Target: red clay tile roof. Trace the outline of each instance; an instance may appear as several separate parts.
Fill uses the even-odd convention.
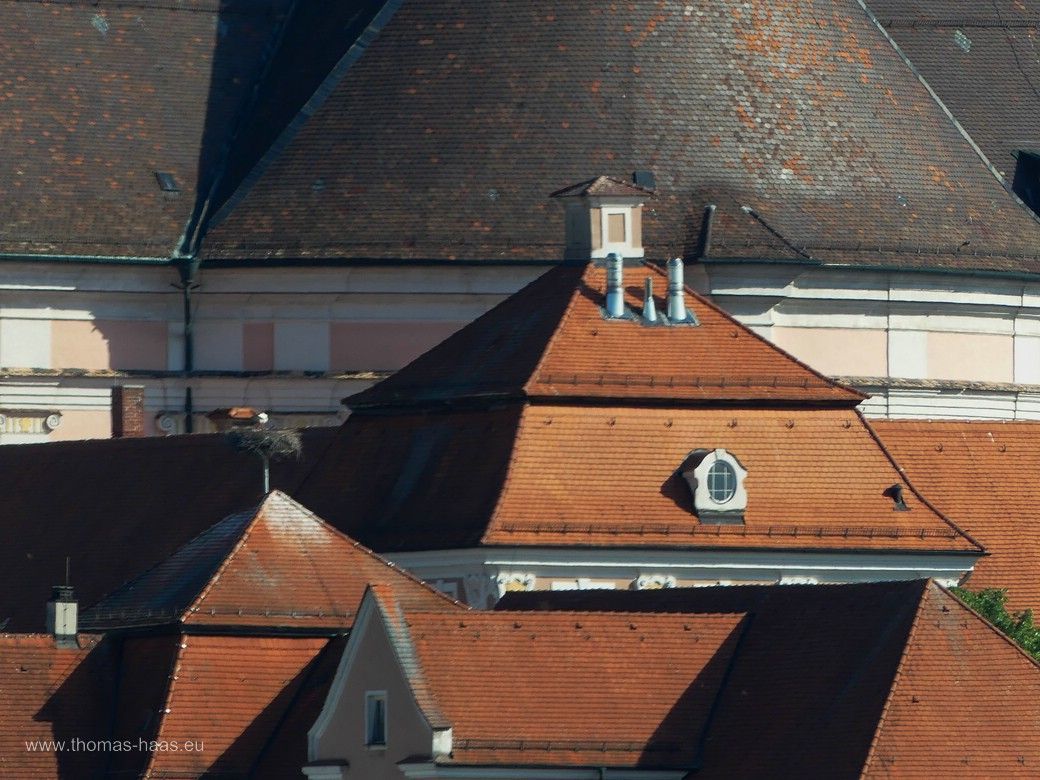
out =
[[[213,258],[462,258],[479,260],[554,259],[563,255],[563,211],[545,195],[601,171],[625,180],[637,168],[655,171],[658,197],[643,226],[651,257],[691,256],[706,203],[718,203],[712,252],[714,258],[812,258],[820,262],[1037,271],[1040,224],[1014,201],[855,0],[830,0],[811,6],[789,1],[750,8],[737,0],[701,7],[682,2],[631,3],[616,11],[594,0],[573,0],[548,11],[531,0],[489,4],[483,0],[406,0],[363,56],[309,108],[306,120],[209,237],[205,251]]]
[[[527,405],[523,409],[444,414],[354,415],[344,425],[338,441],[300,489],[301,498],[346,532],[379,550],[445,549],[480,545],[643,546],[776,549],[937,550],[978,555],[980,548],[909,488],[903,493],[910,511],[898,512],[884,490],[902,482],[901,475],[854,410],[666,409],[603,406],[581,407],[560,405]],[[744,525],[702,525],[694,513],[689,489],[677,471],[692,449],[727,448],[747,469],[748,508]]]
[[[202,750],[153,752],[144,777],[194,777],[214,775],[246,776],[282,720],[317,658],[329,640],[325,638],[279,638],[208,636],[181,636],[179,651],[156,736],[156,740],[202,742]]]
[[[823,403],[851,407],[865,398],[859,392],[828,379],[760,337],[703,298],[687,290],[687,303],[701,323],[697,326],[648,327],[635,320],[606,321],[602,313],[606,284],[604,268],[589,264],[584,267],[562,266],[550,271],[383,382],[348,399],[350,407],[434,403],[452,399],[490,396],[668,401],[672,403],[767,402]],[[656,265],[627,269],[626,303],[634,313],[642,310],[643,277],[655,279],[659,298],[665,292],[666,276]]]
[[[42,630],[45,604],[55,583],[64,581],[66,555],[71,557],[72,579],[82,606],[90,606],[125,583],[174,554],[177,549],[229,514],[257,504],[262,498],[261,468],[257,458],[233,450],[221,435],[190,435],[177,437],[82,441],[0,447],[0,481],[6,497],[3,513],[6,543],[0,546],[0,620],[10,619],[10,630]],[[291,493],[334,436],[336,429],[307,429],[301,432],[304,444],[301,459],[272,465],[272,485]]]
[[[744,586],[633,592],[539,592],[506,594],[498,609],[577,610],[647,611],[684,614],[746,612],[747,624],[707,734],[698,778],[786,777],[873,778],[886,777],[1035,777],[1040,763],[1040,671],[1035,663],[947,592],[932,583],[914,582],[829,586]]]
[[[0,54],[3,88],[0,92],[0,132],[9,148],[19,150],[0,161],[0,253],[121,256],[169,258],[180,243],[198,198],[206,194],[237,119],[263,69],[264,52],[291,3],[286,0],[184,0],[175,4],[125,0],[43,3],[32,0],[8,1]],[[179,193],[162,192],[155,173],[172,173]]]
[[[82,625],[104,630],[130,626],[170,624],[343,630],[352,626],[355,612],[369,583],[387,584],[407,606],[435,609],[454,602],[335,530],[308,510],[278,491],[272,492],[257,509],[229,516],[175,553],[171,558],[119,589],[82,614]]]
[[[0,635],[0,776],[13,778],[72,778],[101,776],[107,757],[103,752],[73,748],[71,741],[77,738],[86,742],[109,738],[108,728],[115,687],[116,655],[108,641],[96,636],[80,635],[78,648],[56,647],[54,638],[48,635],[6,635]],[[65,750],[55,750],[53,745],[29,747],[26,742],[65,740]]]
[[[1040,665],[1002,634],[947,593],[932,585],[925,593],[881,719],[862,778],[919,778],[923,780],[939,777],[1037,777],[1040,773]]]
[[[249,776],[251,780],[282,780],[296,776],[308,760],[308,733],[319,717],[340,662],[347,640],[347,636],[339,636],[331,639],[311,666],[308,673],[299,686],[286,712],[252,766]]]
[[[874,420],[870,422],[905,471],[910,481],[934,501],[935,505],[975,538],[992,554],[978,561],[966,585],[971,588],[1008,588],[1010,608],[1040,610],[1040,487],[1036,479],[1040,464],[1037,442],[1040,437],[1040,423],[1024,421],[1005,422],[975,421]]]
[[[452,726],[451,764],[648,767],[692,767],[698,737],[704,728],[744,626],[743,615],[672,616],[571,613],[470,613],[465,615],[407,612],[405,618],[420,668],[438,704]]]

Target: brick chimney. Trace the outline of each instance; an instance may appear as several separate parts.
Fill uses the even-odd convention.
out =
[[[144,386],[121,385],[112,388],[112,437],[119,438],[143,437],[146,435],[144,409]]]

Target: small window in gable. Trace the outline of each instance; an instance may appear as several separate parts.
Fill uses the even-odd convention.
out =
[[[691,490],[694,511],[702,523],[725,524],[743,524],[748,498],[744,483],[747,472],[733,454],[723,449],[699,449],[692,452],[686,459],[679,470]]]
[[[365,696],[365,745],[372,747],[385,747],[387,743],[387,732],[386,709],[387,698],[385,690],[377,692],[367,692]]]

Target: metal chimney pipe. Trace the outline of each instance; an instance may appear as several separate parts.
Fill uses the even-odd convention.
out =
[[[611,318],[622,318],[624,315],[623,258],[617,253],[611,253],[606,257],[607,276],[606,315]]]
[[[649,323],[656,323],[658,319],[655,302],[653,296],[653,281],[651,277],[647,277],[645,280],[643,315],[644,320]]]
[[[684,322],[687,318],[687,310],[684,298],[684,267],[681,258],[673,258],[667,262],[668,283],[667,300],[667,317],[672,322]]]

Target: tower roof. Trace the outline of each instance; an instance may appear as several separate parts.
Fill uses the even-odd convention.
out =
[[[830,380],[763,339],[700,296],[687,290],[687,300],[699,321],[697,326],[654,327],[642,323],[638,316],[616,321],[605,319],[602,311],[606,288],[605,269],[590,265],[556,267],[386,380],[346,401],[353,409],[391,405],[403,406],[504,397],[535,399],[610,399],[622,402],[666,402],[670,404],[781,404],[854,406],[866,397],[857,391]],[[637,271],[628,269],[626,303],[633,315],[641,311],[644,276],[657,283],[659,309],[664,307],[665,273],[650,264]]]
[[[654,173],[657,197],[644,225],[645,243],[655,258],[692,254],[706,204],[717,204],[711,252],[715,258],[1020,271],[1039,271],[1040,223],[1010,195],[965,134],[856,0],[751,4],[730,0],[705,5],[673,0],[606,6],[596,0],[573,0],[550,9],[533,0],[401,0],[365,53],[347,68],[337,70],[228,203],[210,231],[205,252],[212,258],[273,258],[556,259],[562,256],[563,215],[544,195],[599,170],[626,181],[639,169]]]

